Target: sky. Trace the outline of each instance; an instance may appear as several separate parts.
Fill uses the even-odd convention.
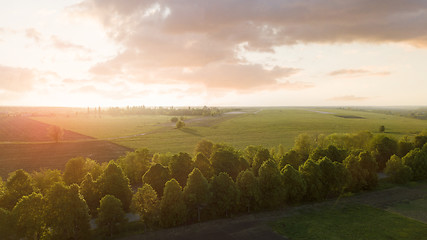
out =
[[[0,105],[7,106],[156,106],[413,106],[427,105],[427,0],[309,0],[157,0],[41,0],[33,1],[13,0],[0,0]]]

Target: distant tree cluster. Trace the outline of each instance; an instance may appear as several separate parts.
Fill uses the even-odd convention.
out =
[[[156,107],[134,106],[128,106],[126,107],[112,107],[105,110],[102,112],[111,115],[159,115],[182,116],[217,116],[222,114],[226,110],[213,107],[209,107],[205,106],[203,107],[188,107],[184,108],[174,107]],[[175,118],[170,119],[175,121]],[[178,119],[177,117],[175,123]]]
[[[197,144],[193,155],[182,152],[175,154],[153,154],[147,149],[141,149],[131,152],[120,158],[101,165],[93,160],[80,157],[71,159],[67,162],[64,171],[46,169],[29,174],[23,170],[13,171],[5,182],[0,181],[0,239],[91,239],[91,233],[109,237],[123,230],[126,223],[125,213],[132,212],[139,214],[141,223],[144,229],[163,227],[171,227],[221,217],[228,217],[238,213],[274,209],[287,205],[317,201],[340,196],[344,193],[375,189],[378,183],[377,172],[384,171],[392,182],[403,183],[412,180],[427,180],[427,135],[423,133],[410,140],[407,136],[398,141],[383,135],[373,135],[367,131],[353,134],[342,134],[320,135],[315,138],[305,134],[297,137],[293,148],[286,152],[282,147],[267,149],[261,146],[249,146],[242,150],[237,150],[230,145],[214,143],[204,139]],[[91,231],[89,222],[91,218],[96,219],[97,229]]]

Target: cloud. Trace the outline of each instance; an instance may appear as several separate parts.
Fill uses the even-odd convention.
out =
[[[41,41],[42,37],[40,33],[36,30],[33,28],[30,28],[26,29],[25,33],[26,37],[33,40],[38,43],[39,42]]]
[[[339,69],[341,70],[336,70],[329,73],[330,76],[340,76],[351,77],[370,76],[383,76],[390,75],[391,73],[387,71],[378,72],[366,70],[364,69]]]
[[[122,49],[118,54],[107,61],[98,63],[91,68],[90,72],[95,75],[114,78],[118,76],[143,83],[160,83],[181,82],[202,85],[213,88],[254,90],[261,89],[283,87],[287,89],[304,88],[312,85],[298,81],[291,84],[283,79],[298,72],[290,66],[278,66],[276,70],[265,70],[262,65],[253,64],[238,57],[238,51],[275,51],[273,47],[301,43],[340,43],[361,42],[378,43],[401,42],[420,47],[427,47],[427,29],[424,24],[427,20],[427,0],[391,0],[387,1],[371,0],[338,1],[330,0],[303,1],[295,0],[271,0],[267,2],[259,0],[219,0],[215,1],[203,0],[195,2],[191,0],[174,1],[170,0],[155,1],[151,0],[85,0],[72,8],[73,12],[93,17],[102,23],[108,34]],[[331,76],[387,75],[390,72],[375,72],[358,69],[330,72]],[[183,73],[184,69],[191,69],[191,72]]]
[[[76,50],[86,52],[90,52],[92,51],[84,46],[76,44],[63,40],[58,37],[53,35],[54,36],[51,36],[52,45],[56,48],[62,50]]]
[[[327,100],[336,101],[362,101],[370,99],[367,97],[360,97],[352,95],[347,95],[345,96],[341,96],[330,98]]]
[[[14,92],[23,92],[28,91],[32,89],[34,84],[37,79],[37,74],[34,70],[23,68],[19,68],[4,66],[0,65],[0,90],[6,90]]]

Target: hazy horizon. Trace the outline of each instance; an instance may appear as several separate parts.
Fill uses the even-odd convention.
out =
[[[17,0],[2,3],[0,21],[0,106],[56,106],[60,107],[115,106],[193,106],[246,107],[287,106],[330,107],[351,106],[356,107],[425,106],[427,102],[427,87],[425,61],[427,57],[427,2],[420,0],[398,1],[368,1],[362,0],[338,2],[328,0],[306,1],[241,1],[156,1],[78,0],[64,1],[44,0],[32,2]]]

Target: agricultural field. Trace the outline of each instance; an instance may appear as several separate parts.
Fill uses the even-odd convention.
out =
[[[64,130],[63,137],[59,143],[55,143],[48,132],[51,125],[24,117],[0,117],[0,175],[3,179],[7,178],[8,173],[21,168],[29,172],[43,168],[59,169],[63,169],[66,163],[70,158],[82,156],[91,158],[102,163],[119,157],[123,155],[128,151],[132,151],[132,149],[104,140],[100,140],[68,130]]]
[[[249,145],[262,145],[266,147],[274,147],[281,144],[288,149],[293,146],[295,137],[303,132],[312,135],[338,133],[351,133],[361,131],[370,131],[377,134],[381,125],[386,126],[385,134],[397,139],[405,135],[411,136],[427,128],[427,121],[379,113],[331,108],[250,108],[235,112],[231,112],[218,117],[194,117],[185,119],[186,127],[177,130],[170,120],[171,116],[158,115],[122,116],[114,117],[105,115],[100,118],[78,117],[41,117],[33,118],[39,121],[60,126],[66,129],[81,133],[95,138],[109,140],[121,145],[135,149],[145,147],[156,152],[170,152],[175,153],[181,151],[192,152],[197,142],[202,139],[206,139],[216,142],[228,143],[237,148],[241,149]]]

